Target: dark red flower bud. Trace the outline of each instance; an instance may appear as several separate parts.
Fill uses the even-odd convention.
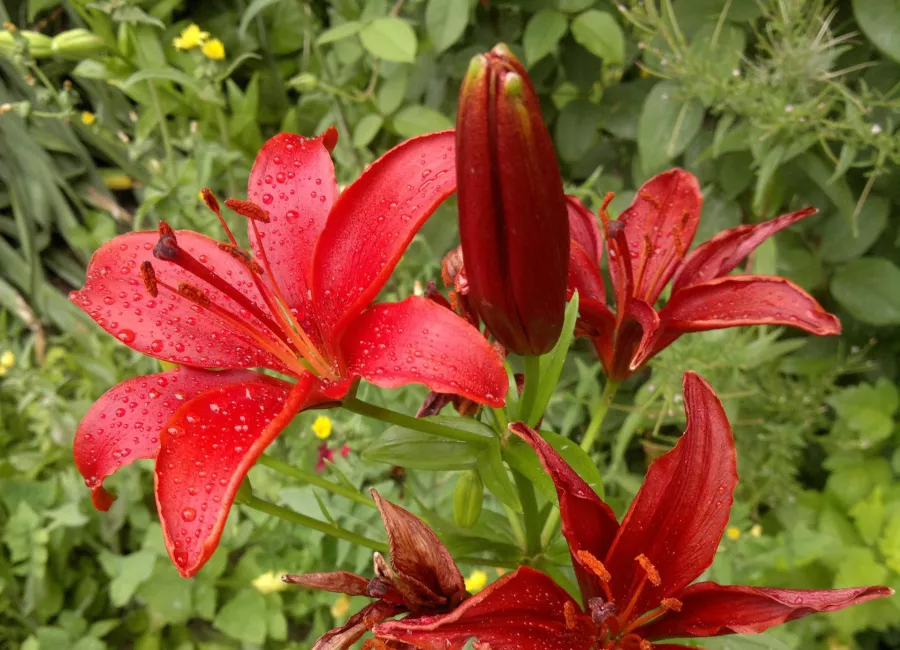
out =
[[[508,349],[522,355],[542,354],[550,350],[560,335],[564,316],[569,248],[569,232],[566,203],[555,150],[526,70],[504,45],[499,45],[487,54],[473,58],[460,93],[456,135],[460,233],[471,302],[492,334]]]

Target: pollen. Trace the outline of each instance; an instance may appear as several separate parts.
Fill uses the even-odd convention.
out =
[[[646,201],[652,205],[655,209],[660,210],[662,206],[660,202],[657,198],[645,191],[641,191],[640,194],[640,198]]]
[[[158,296],[158,289],[156,277],[151,261],[145,261],[141,263],[140,270],[140,274],[144,285],[148,293],[154,298]]]
[[[327,416],[321,415],[316,418],[312,426],[312,429],[317,438],[324,440],[331,436],[333,427],[331,419]]]
[[[611,575],[601,561],[599,560],[588,551],[581,550],[577,552],[577,557],[580,562],[596,574],[602,581],[607,582],[611,581]]]
[[[389,650],[389,646],[383,641],[378,639],[370,639],[365,641],[361,649],[362,650]]]
[[[576,615],[574,603],[571,601],[566,601],[564,605],[564,615],[567,629],[575,629],[577,625]]]
[[[226,199],[225,205],[234,212],[249,219],[266,223],[270,221],[268,213],[260,206],[252,202],[233,198]]]
[[[651,642],[644,639],[642,639],[639,644],[639,649],[642,650],[652,650],[652,646]]]
[[[679,600],[675,598],[664,598],[661,602],[661,607],[667,611],[671,611],[680,612],[684,604]]]
[[[653,585],[658,586],[661,584],[660,576],[656,568],[645,555],[641,554],[635,558],[638,563],[639,563],[646,573],[649,580]]]
[[[210,300],[208,296],[204,291],[192,284],[185,282],[180,282],[177,288],[180,295],[192,302],[201,306],[206,306],[210,304]]]
[[[238,246],[220,241],[217,245],[219,249],[226,252],[235,259],[240,262],[250,271],[257,274],[262,274],[263,270],[261,266],[253,259],[249,253]]]

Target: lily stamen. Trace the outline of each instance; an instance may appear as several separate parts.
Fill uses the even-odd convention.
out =
[[[207,206],[217,217],[232,245],[237,246],[237,242],[232,232],[222,216],[220,207],[218,202],[212,191],[208,188],[203,188],[201,191],[202,196]]]
[[[659,607],[649,612],[629,623],[625,630],[627,634],[639,627],[655,621],[671,611],[677,612],[681,611],[683,605],[680,600],[673,598],[663,598]]]
[[[618,618],[620,627],[624,629],[628,626],[628,622],[639,599],[642,592],[649,580],[656,587],[662,583],[658,572],[655,567],[645,555],[639,554],[635,559],[644,571],[644,574],[628,605],[622,614]]]

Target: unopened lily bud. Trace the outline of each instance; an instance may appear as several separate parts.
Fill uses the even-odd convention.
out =
[[[487,54],[473,58],[460,93],[456,133],[459,224],[470,301],[494,337],[508,349],[524,356],[548,353],[560,335],[564,317],[569,249],[569,230],[563,185],[552,140],[542,117],[538,99],[525,69],[504,45],[499,45]]]

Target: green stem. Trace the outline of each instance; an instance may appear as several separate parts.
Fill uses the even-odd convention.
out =
[[[354,490],[343,485],[334,483],[314,473],[305,471],[266,455],[262,455],[258,460],[259,464],[304,483],[318,487],[351,500],[362,505],[375,509],[377,508],[373,500]]]
[[[589,454],[601,429],[605,417],[608,412],[618,388],[619,382],[608,380],[605,386],[598,405],[586,430],[585,435],[581,444],[581,448]]]
[[[335,525],[329,524],[296,512],[254,496],[246,505],[249,507],[289,522],[298,524],[334,537],[340,539],[384,553],[388,552],[388,547],[386,543],[373,540]]]
[[[153,82],[148,80],[148,88],[152,104],[157,117],[158,125],[166,157],[167,174],[171,179],[175,172],[175,163],[174,152],[171,141],[165,114],[163,113],[157,90]]]
[[[596,409],[588,426],[581,447],[585,452],[590,453],[594,443],[601,429],[604,420],[608,412],[619,385],[616,381],[608,380],[605,386]],[[548,517],[541,534],[541,547],[546,549],[555,531],[560,519],[559,507],[554,507]]]
[[[495,418],[500,431],[498,432],[501,438],[505,438],[509,433],[508,428],[509,422],[505,410],[502,408],[492,408],[492,412]]]
[[[526,545],[525,550],[526,555],[530,557],[535,555],[540,551],[541,537],[540,526],[541,520],[532,483],[523,475],[516,471],[512,471],[523,510],[525,526]]]
[[[532,413],[536,396],[538,392],[540,381],[540,357],[536,355],[529,355],[524,357],[525,373],[525,385],[519,413],[520,419],[530,426],[534,426],[536,415]]]
[[[354,398],[343,401],[342,407],[348,411],[382,421],[387,423],[401,426],[437,436],[464,442],[469,442],[479,444],[486,444],[490,440],[483,436],[444,425],[425,419],[412,417],[389,409]]]
[[[223,146],[228,150],[230,147],[230,139],[224,112],[220,107],[216,111],[218,124]],[[230,196],[234,197],[238,196],[237,189],[233,173],[231,164],[226,164],[226,174],[228,190]]]
[[[524,529],[518,514],[511,508],[509,506],[503,505],[503,507],[509,521],[511,530],[516,541],[523,553],[527,547],[527,540]]]

